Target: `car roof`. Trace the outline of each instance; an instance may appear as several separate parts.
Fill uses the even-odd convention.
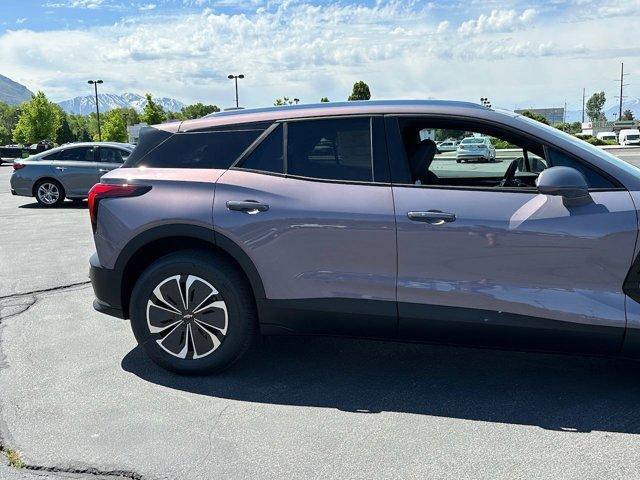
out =
[[[118,147],[123,148],[130,149],[134,148],[134,145],[128,143],[116,142],[111,142],[106,141],[102,142],[76,142],[64,144],[47,151],[72,147],[98,146],[113,147]]]
[[[369,100],[367,101],[329,102],[314,104],[305,104],[216,112],[200,119],[188,120],[180,123],[164,124],[155,127],[168,130],[184,132],[209,128],[214,126],[255,122],[259,122],[343,115],[391,114],[450,113],[454,111],[461,114],[485,111],[491,110],[481,105],[469,102],[441,100]]]

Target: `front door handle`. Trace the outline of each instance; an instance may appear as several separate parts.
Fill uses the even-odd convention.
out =
[[[244,201],[227,201],[226,205],[229,210],[236,211],[241,211],[250,214],[255,214],[269,210],[269,205],[252,200],[246,200]]]
[[[56,170],[62,171],[65,171],[66,169],[66,167],[56,167],[55,166]]]
[[[456,220],[456,215],[452,213],[448,213],[437,210],[430,210],[428,211],[411,211],[406,214],[408,218],[413,221],[428,223],[434,225],[441,225],[445,223],[449,223]]]
[[[98,171],[102,173],[105,173],[110,171],[110,169],[104,168],[99,168]]]

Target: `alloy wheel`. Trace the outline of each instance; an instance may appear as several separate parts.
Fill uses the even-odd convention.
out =
[[[168,277],[155,287],[147,303],[146,312],[147,325],[157,344],[169,354],[182,359],[197,359],[205,357],[214,352],[223,342],[227,333],[228,323],[228,314],[226,304],[218,290],[208,282],[198,276],[184,274]]]
[[[38,188],[37,193],[38,197],[44,204],[48,205],[52,205],[56,203],[60,197],[60,191],[57,185],[53,183],[47,182],[43,182]]]

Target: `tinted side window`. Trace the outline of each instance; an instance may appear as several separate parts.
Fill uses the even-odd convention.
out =
[[[278,173],[283,173],[283,128],[281,124],[276,129],[268,135],[242,163],[239,168]]]
[[[127,151],[114,148],[101,147],[99,150],[99,154],[100,162],[107,163],[123,163],[129,155]]]
[[[72,161],[80,161],[93,162],[94,158],[93,147],[77,147],[75,148],[71,148],[50,154],[43,159],[47,160]]]
[[[590,188],[615,188],[614,184],[606,178],[584,164],[575,160],[561,152],[552,148],[549,148],[549,158],[551,166],[565,166],[573,168],[581,172],[585,177]]]
[[[343,119],[320,120],[292,122],[287,125],[287,173],[314,178],[359,181],[372,181],[372,159],[370,118],[347,118]]]
[[[239,129],[237,130],[220,130],[197,133],[176,133],[143,156],[139,157],[133,153],[123,166],[130,168],[143,166],[151,168],[199,168],[203,169],[228,168],[239,156],[264,130],[258,129]]]

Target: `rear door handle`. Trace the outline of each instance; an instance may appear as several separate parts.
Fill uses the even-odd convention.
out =
[[[103,168],[99,168],[98,171],[103,173],[108,172],[111,170],[109,169]]]
[[[413,221],[428,223],[434,225],[439,225],[452,222],[456,220],[456,215],[452,213],[448,213],[437,210],[430,210],[426,211],[411,211],[406,214],[408,218]]]
[[[244,201],[227,201],[226,205],[229,210],[236,211],[241,211],[250,214],[255,214],[269,210],[269,205],[252,200],[246,200]]]
[[[66,167],[56,167],[55,166],[56,170],[62,171],[65,171],[66,169]]]

